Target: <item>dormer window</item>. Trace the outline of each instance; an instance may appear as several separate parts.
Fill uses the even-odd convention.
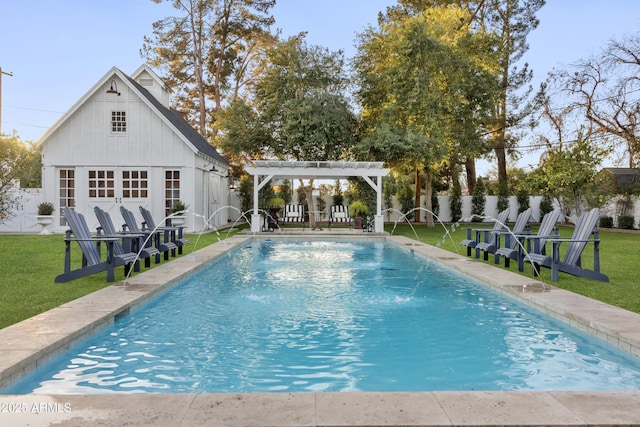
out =
[[[127,129],[126,116],[126,111],[112,111],[111,116],[111,133],[125,133]]]

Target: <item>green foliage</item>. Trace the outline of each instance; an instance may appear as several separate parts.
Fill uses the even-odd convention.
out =
[[[247,212],[253,208],[253,178],[247,175],[243,175],[240,179],[239,189],[237,190],[241,205],[241,212]]]
[[[333,205],[340,206],[338,205],[343,205],[343,200],[344,198],[341,185],[339,180],[336,180],[334,188],[334,192],[332,196],[333,204]]]
[[[478,154],[485,151],[482,136],[482,121],[488,116],[493,94],[498,88],[494,72],[498,66],[492,59],[492,38],[485,33],[470,30],[471,16],[468,11],[454,6],[446,7],[426,7],[413,14],[391,14],[380,17],[378,28],[370,28],[359,37],[358,50],[355,60],[356,79],[359,86],[357,96],[363,107],[362,118],[363,138],[356,148],[356,156],[365,159],[382,160],[392,165],[428,171],[433,171],[446,161],[458,162],[459,153]]]
[[[145,36],[141,53],[153,67],[164,69],[167,84],[174,90],[176,109],[188,113],[188,119],[205,137],[216,119],[216,115],[222,106],[240,97],[241,93],[256,76],[266,46],[272,44],[275,37],[269,34],[269,27],[275,22],[269,11],[275,4],[276,0],[236,0],[232,2],[220,0],[172,1],[177,14],[152,23],[153,36]]]
[[[539,207],[541,218],[548,213],[553,211],[553,201],[550,195],[546,194],[544,194],[540,203]]]
[[[509,191],[507,181],[499,178],[499,190],[498,197],[497,208],[499,212],[503,211],[509,207]]]
[[[525,211],[530,208],[530,200],[529,193],[527,190],[523,189],[519,189],[516,194],[516,198],[518,203],[518,213],[521,213]]]
[[[607,152],[594,141],[584,139],[579,135],[577,141],[566,147],[560,146],[550,148],[543,159],[539,168],[530,174],[532,181],[536,183],[538,189],[558,200],[564,212],[580,212],[583,206],[605,197],[607,194],[599,194],[600,189],[606,188],[594,183],[603,183],[603,180],[596,180],[597,170]]]
[[[264,73],[254,87],[252,106],[239,100],[220,114],[219,126],[222,132],[218,142],[221,148],[236,155],[257,158],[270,157],[312,161],[337,160],[344,158],[355,141],[357,134],[357,120],[345,95],[348,82],[344,69],[343,52],[333,52],[321,47],[308,45],[300,35],[278,43],[268,50],[266,59],[263,64]]]
[[[279,191],[277,194],[279,198],[280,197],[284,200],[284,204],[291,204],[292,200],[292,196],[291,181],[287,179],[285,179],[280,186]]]
[[[389,209],[393,208],[393,196],[396,192],[396,185],[395,178],[391,175],[383,177],[383,192],[382,199],[383,197],[384,208]],[[389,220],[391,215],[390,209],[387,213],[387,220]]]
[[[415,212],[409,213],[415,206],[414,188],[413,184],[410,180],[405,178],[400,181],[397,188],[397,193],[396,195],[400,204],[400,209],[402,213],[406,215],[407,220],[411,220],[415,217]]]
[[[486,202],[485,190],[484,183],[482,178],[478,178],[474,190],[472,197],[472,221],[479,222],[483,219]]]
[[[457,223],[462,217],[462,195],[461,186],[458,177],[454,175],[452,182],[452,188],[449,200],[450,205],[450,209],[453,223]]]
[[[363,217],[369,214],[370,210],[366,203],[364,201],[358,200],[354,200],[349,206],[349,210],[350,216],[355,217],[359,216]]]
[[[44,216],[48,215],[52,215],[55,209],[54,205],[52,203],[48,202],[41,202],[37,207],[37,209],[38,215],[42,215]]]
[[[324,185],[320,185],[319,190],[319,195],[316,202],[316,207],[319,212],[324,213],[324,212],[326,208],[326,202],[325,197],[326,193],[326,189]]]
[[[609,216],[601,216],[600,219],[599,223],[599,227],[604,228],[613,228],[614,224],[613,217]]]
[[[171,213],[176,213],[185,211],[188,209],[188,205],[184,204],[181,200],[178,200],[173,203],[171,211],[173,212]]]
[[[270,208],[277,208],[281,209],[284,208],[285,204],[285,200],[283,198],[279,197],[273,197],[268,200],[267,205]]]
[[[33,146],[29,146],[20,140],[15,133],[11,135],[0,134],[0,223],[10,219],[22,206],[22,199],[20,194],[15,191],[15,182],[24,179],[30,180],[32,169],[36,167],[40,170],[40,153]]]
[[[629,215],[621,215],[619,216],[618,217],[618,228],[623,229],[635,229],[634,224],[635,220],[633,216]]]

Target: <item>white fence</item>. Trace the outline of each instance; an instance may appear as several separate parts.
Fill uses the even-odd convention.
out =
[[[42,227],[36,223],[37,205],[43,201],[42,189],[21,189],[22,208],[11,215],[0,224],[0,233],[39,233]],[[439,204],[439,211],[438,218],[444,223],[451,223],[451,214],[449,206],[449,196],[438,196]],[[394,197],[392,209],[383,210],[384,220],[388,222],[405,221],[402,217],[404,213],[401,213],[400,205]],[[496,217],[498,213],[497,204],[498,196],[486,196],[485,210],[486,222]],[[539,222],[541,218],[539,206],[542,198],[538,196],[534,196],[529,198],[532,211],[532,222]],[[472,196],[462,196],[462,218],[467,219],[471,217],[472,201]],[[616,212],[616,199],[602,209],[602,216],[611,216],[617,223]],[[517,199],[514,195],[509,201],[511,210],[509,222],[515,221],[518,211]],[[635,226],[640,228],[640,202],[636,198],[634,211]],[[231,204],[239,209],[240,203],[236,193],[231,193],[229,200]],[[229,209],[229,221],[234,222],[241,216],[235,209]],[[425,210],[421,209],[420,217],[423,223],[426,216]],[[325,201],[327,206],[332,204],[331,196],[327,196]],[[568,220],[575,220],[575,217]]]

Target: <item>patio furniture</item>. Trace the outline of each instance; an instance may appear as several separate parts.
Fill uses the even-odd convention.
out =
[[[114,249],[116,254],[127,252],[133,252],[139,255],[140,258],[145,260],[145,267],[149,268],[151,257],[156,257],[156,263],[160,262],[158,258],[159,250],[152,245],[151,239],[147,239],[145,234],[125,231],[118,232],[114,225],[109,213],[97,206],[93,208],[100,225],[97,230],[97,235],[104,235],[108,237],[114,237],[122,239],[123,245],[118,242],[114,243]],[[139,270],[137,263],[136,264],[135,271]]]
[[[350,230],[353,226],[352,217],[351,219],[349,212],[348,207],[341,205],[332,205],[330,208],[330,213],[328,227],[330,230],[333,224],[347,224]]]
[[[164,231],[166,240],[167,236],[171,242],[175,243],[178,249],[178,254],[182,254],[182,247],[190,242],[188,239],[183,237],[183,230],[187,227],[169,226],[156,226],[155,222],[151,213],[149,210],[139,205],[139,209],[144,220],[142,227],[143,230],[152,230]]]
[[[499,213],[496,220],[494,222],[494,227],[490,229],[488,228],[466,228],[466,239],[462,240],[461,244],[467,248],[467,256],[471,256],[472,249],[475,249],[475,257],[479,259],[480,251],[477,247],[480,242],[489,243],[493,237],[492,233],[497,232],[502,230],[506,230],[506,225],[510,211],[509,207]]]
[[[552,274],[551,281],[558,281],[559,275],[559,271],[576,276],[607,282],[609,281],[609,277],[600,272],[599,247],[600,241],[596,227],[600,216],[600,212],[598,208],[593,208],[592,210],[582,215],[577,222],[571,238],[549,238],[547,241],[552,244],[552,254],[549,256],[534,253],[526,255],[523,262],[531,262],[534,267],[534,275],[538,274],[538,268],[542,266],[551,269]],[[593,243],[594,248],[593,261],[594,266],[592,270],[582,267],[581,262],[581,257],[587,243]],[[568,243],[568,246],[561,260],[560,251],[561,243]]]
[[[92,236],[83,215],[68,207],[63,207],[64,217],[70,228],[65,234],[65,249],[64,272],[55,278],[55,282],[60,283],[66,282],[105,271],[107,272],[107,281],[111,282],[115,281],[115,268],[119,266],[125,266],[125,274],[128,274],[130,268],[137,258],[136,254],[132,252],[127,252],[119,254],[115,254],[115,244],[119,239],[115,237]],[[78,243],[82,252],[81,268],[71,269],[71,248],[73,240]],[[106,245],[106,261],[101,258],[101,244]]]
[[[305,229],[305,214],[304,205],[300,204],[289,204],[285,205],[283,214],[281,220],[283,224],[289,223],[298,224],[302,224],[303,230]]]
[[[529,208],[519,214],[513,227],[510,231],[508,227],[506,229],[492,232],[489,236],[489,241],[483,242],[479,242],[476,246],[476,251],[483,251],[484,255],[483,259],[486,261],[490,253],[495,254],[500,247],[500,236],[504,234],[508,236],[512,233],[516,235],[522,234],[528,225],[532,210]],[[515,245],[515,239],[507,239],[504,244]],[[495,264],[499,264],[499,257],[494,257]]]
[[[500,257],[505,257],[504,266],[509,268],[511,259],[518,261],[518,271],[524,271],[524,258],[525,254],[545,254],[546,248],[546,242],[549,237],[558,237],[558,231],[556,225],[561,213],[561,209],[558,208],[546,214],[543,218],[536,234],[512,235],[508,233],[500,234],[505,236],[505,244],[497,249],[495,253],[495,263],[499,264]],[[527,245],[526,252],[524,247],[525,239]]]
[[[164,254],[164,260],[168,260],[170,251],[172,256],[176,256],[177,245],[169,240],[167,232],[149,230],[140,228],[133,213],[122,205],[120,208],[121,214],[125,222],[123,226],[124,231],[131,231],[131,232],[143,234],[150,237],[153,241],[154,246],[158,249],[158,251]],[[156,262],[159,262],[160,258],[160,254],[156,254]],[[161,233],[165,237],[161,239]]]

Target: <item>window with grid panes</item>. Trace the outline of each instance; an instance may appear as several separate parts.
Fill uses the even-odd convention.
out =
[[[110,170],[89,170],[89,198],[110,198],[115,197],[115,186],[114,171]]]
[[[122,171],[122,198],[148,198],[148,175],[147,171],[130,170],[132,171]]]
[[[170,215],[173,207],[174,203],[180,200],[180,171],[176,170],[166,170],[165,173],[165,215]]]
[[[127,128],[126,117],[126,111],[111,111],[111,133],[122,133],[126,132]]]
[[[62,212],[64,207],[75,207],[75,169],[61,169],[59,172],[59,189],[60,223],[61,227],[67,225]]]

